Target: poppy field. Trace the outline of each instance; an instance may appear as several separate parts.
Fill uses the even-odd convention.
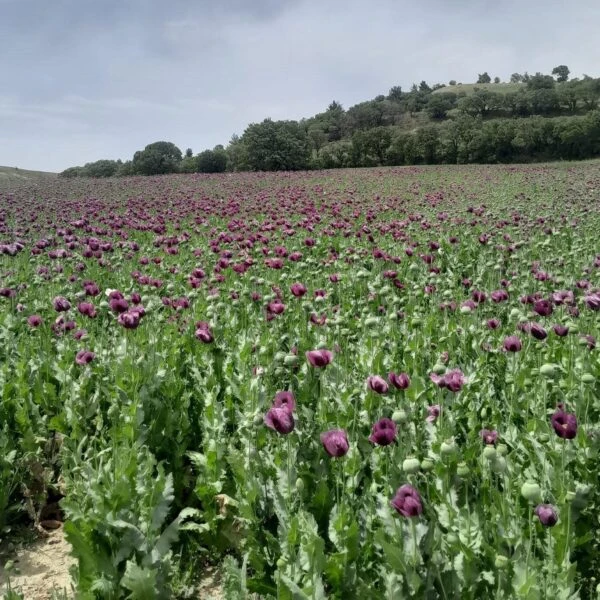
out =
[[[205,565],[218,565],[227,598],[330,599],[594,599],[600,597],[600,353],[596,347],[600,308],[600,162],[526,166],[417,167],[271,174],[253,173],[18,182],[0,189],[0,539],[26,523],[42,532],[49,522],[62,526],[78,563],[73,575],[79,599],[193,598]]]

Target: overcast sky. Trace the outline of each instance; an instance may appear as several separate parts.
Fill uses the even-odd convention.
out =
[[[600,77],[600,0],[230,0],[0,0],[0,165],[54,171],[102,158],[127,159],[151,141],[168,140],[197,152],[220,143],[226,144],[234,133],[241,134],[247,124],[269,117],[298,119],[323,111],[334,98],[346,107],[388,91],[393,84],[408,89],[413,82],[471,82],[483,70],[506,81],[514,71],[549,72],[557,64],[567,64],[575,77],[585,73]]]

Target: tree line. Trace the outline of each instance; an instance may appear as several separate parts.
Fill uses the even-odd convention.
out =
[[[522,162],[557,159],[571,160],[600,156],[599,108],[600,104],[600,78],[585,77],[569,80],[569,67],[561,65],[553,69],[552,74],[511,74],[510,83],[503,84],[486,73],[479,74],[475,85],[463,87],[455,81],[430,86],[424,81],[405,92],[397,85],[386,94],[346,109],[334,100],[324,112],[300,121],[266,119],[249,125],[241,136],[234,135],[226,148],[220,145],[195,155],[189,147],[184,154],[171,142],[160,141],[150,144],[127,161],[102,160],[71,168],[60,174],[65,177],[102,177],[175,173],[218,173],[228,171],[257,171],[294,170],[391,165],[494,162]]]

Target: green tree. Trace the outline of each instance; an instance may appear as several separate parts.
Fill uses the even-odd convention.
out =
[[[248,163],[251,170],[264,171],[291,170],[298,170],[307,168],[310,155],[310,147],[306,130],[295,121],[274,121],[266,118],[262,123],[248,125],[241,139],[246,146],[248,154]]]
[[[205,173],[221,173],[226,171],[227,165],[227,155],[224,149],[221,147],[216,147],[212,150],[206,150],[197,155],[196,160],[196,172]]]
[[[185,157],[187,158],[191,158],[193,156],[193,152],[191,148],[187,148],[185,152]]]
[[[556,80],[559,82],[567,82],[570,72],[569,68],[565,65],[559,65],[552,70],[552,75],[556,75]]]
[[[440,120],[446,118],[448,111],[455,107],[456,103],[456,94],[449,92],[445,93],[439,93],[430,95],[428,101],[426,111],[430,118],[436,120]]]
[[[528,88],[532,90],[537,89],[549,89],[554,88],[555,84],[553,77],[549,75],[545,75],[539,72],[537,72],[534,76],[529,76],[526,83]]]
[[[388,93],[388,99],[394,102],[398,102],[402,101],[403,95],[402,89],[401,86],[397,85],[391,88]]]
[[[523,82],[523,77],[521,74],[517,73],[513,73],[510,77],[510,82],[513,83],[519,83]]]
[[[182,158],[181,150],[171,142],[159,141],[151,144],[147,145],[143,151],[137,151],[134,155],[132,165],[135,173],[146,175],[152,175],[174,173],[178,171]]]
[[[499,77],[497,76],[495,77],[494,78],[494,84],[499,84],[501,81]]]
[[[478,75],[477,83],[482,84],[487,84],[491,83],[491,79],[490,75],[486,72],[483,73]]]

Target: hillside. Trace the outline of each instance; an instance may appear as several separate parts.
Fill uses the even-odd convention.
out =
[[[433,90],[432,94],[454,93],[458,95],[462,93],[470,95],[479,90],[484,90],[504,94],[513,92],[517,92],[522,89],[526,89],[526,84],[522,83],[480,83],[460,84],[448,85]]]
[[[16,183],[28,183],[56,178],[58,174],[49,172],[25,170],[14,167],[8,167],[0,166],[0,187],[6,184],[14,185]]]
[[[101,160],[64,171],[61,175],[68,177],[102,177],[133,175],[152,175],[176,172],[272,171],[428,164],[512,163],[586,159],[600,156],[600,78],[568,79],[569,69],[563,65],[552,70],[553,74],[512,74],[509,82],[455,84],[430,86],[425,80],[406,91],[395,85],[387,93],[346,108],[338,101],[331,102],[325,111],[299,121],[266,119],[248,125],[241,136],[234,135],[227,146],[220,145],[194,155],[189,148],[185,154],[171,142],[161,141],[150,144],[127,161]],[[491,81],[486,72],[478,80]]]

